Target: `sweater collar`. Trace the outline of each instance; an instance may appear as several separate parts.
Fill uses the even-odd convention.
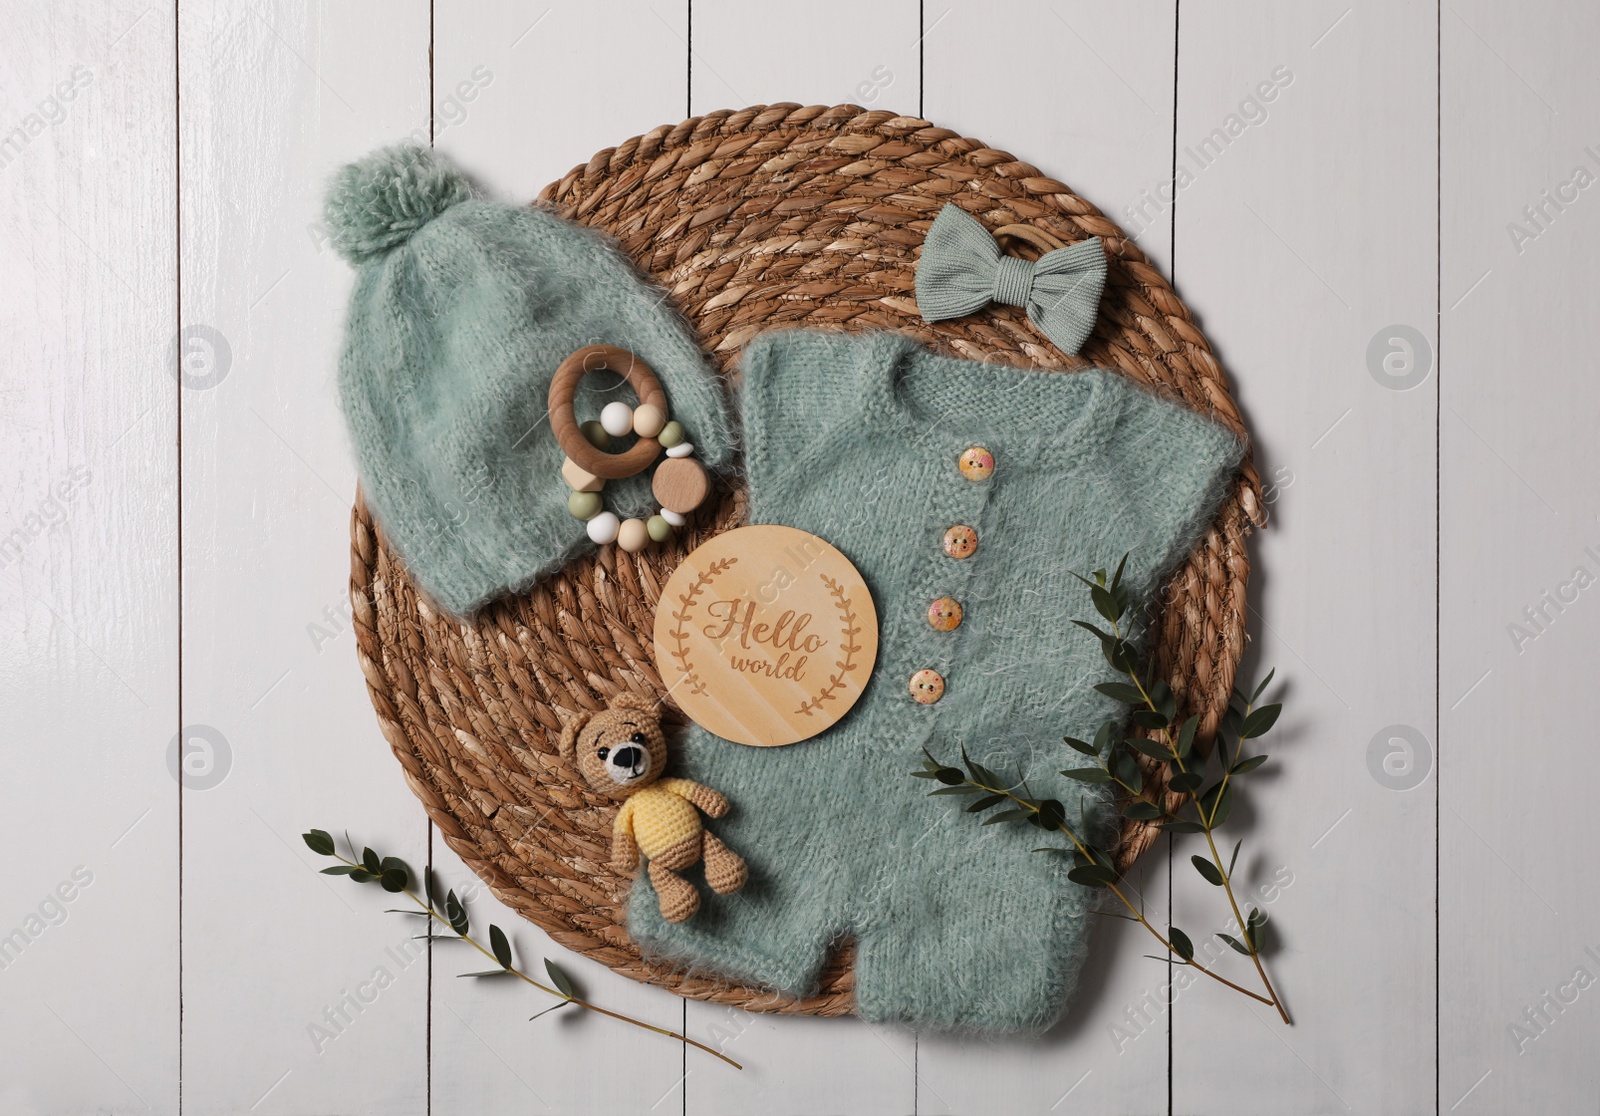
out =
[[[1115,417],[1116,392],[1108,389],[1108,380],[1118,374],[1097,368],[1074,372],[1024,369],[942,355],[922,347],[901,334],[875,333],[866,347],[859,381],[863,386],[863,409],[876,426],[940,444],[982,444],[1012,460],[1062,466],[1098,452]]]

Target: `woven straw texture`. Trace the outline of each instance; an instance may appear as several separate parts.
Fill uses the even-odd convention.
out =
[[[540,202],[616,238],[640,267],[668,290],[724,373],[731,373],[742,344],[775,325],[899,331],[950,354],[1043,369],[1109,367],[1244,433],[1224,375],[1187,310],[1137,246],[1085,199],[1011,155],[920,120],[851,106],[806,107],[786,104],[715,113],[659,129],[603,151],[542,193]],[[414,790],[449,846],[508,904],[565,946],[628,976],[690,997],[759,1010],[839,1016],[852,1008],[851,944],[841,942],[816,993],[800,1000],[652,964],[641,957],[622,925],[628,881],[607,867],[613,806],[594,796],[556,754],[563,715],[598,708],[620,688],[660,695],[650,634],[660,589],[687,551],[741,521],[744,493],[725,482],[673,543],[632,556],[611,546],[466,622],[451,619],[419,595],[358,497],[352,516],[352,599],[360,662],[381,727]],[[1021,222],[1065,242],[1102,236],[1110,264],[1099,322],[1079,358],[1066,358],[1029,325],[1022,310],[998,305],[969,318],[929,326],[918,315],[913,295],[915,263],[925,230],[945,202],[957,202],[993,228]],[[1156,633],[1158,667],[1209,740],[1226,706],[1245,637],[1248,531],[1260,508],[1259,478],[1247,459],[1237,485],[1203,541],[1168,585]],[[1148,847],[1156,831],[1130,822],[1118,853],[1125,866]],[[1026,235],[1008,244],[1018,255],[1038,256]]]

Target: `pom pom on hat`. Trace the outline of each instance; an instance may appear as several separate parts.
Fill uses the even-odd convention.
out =
[[[405,242],[416,230],[453,205],[472,198],[472,190],[458,170],[428,148],[407,143],[380,149],[338,170],[330,185],[325,202],[325,218],[335,250],[352,264],[358,264]]]

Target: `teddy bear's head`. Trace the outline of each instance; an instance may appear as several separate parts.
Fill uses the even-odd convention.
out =
[[[565,723],[559,742],[561,756],[598,792],[610,798],[623,799],[660,778],[667,762],[667,743],[657,712],[659,704],[625,691],[616,696],[602,712],[580,714]]]

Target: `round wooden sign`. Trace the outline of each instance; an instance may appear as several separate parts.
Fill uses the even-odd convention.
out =
[[[753,746],[787,745],[813,737],[836,723],[858,700],[871,676],[879,644],[875,607],[859,572],[843,554],[818,536],[786,526],[745,526],[719,535],[690,553],[669,578],[657,607],[654,634],[657,666],[672,697],[691,720],[719,737]]]

